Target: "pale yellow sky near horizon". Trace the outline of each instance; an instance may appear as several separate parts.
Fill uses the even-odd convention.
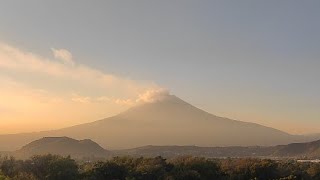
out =
[[[143,102],[148,102],[153,94],[158,94],[167,90],[164,89],[151,82],[144,82],[127,79],[104,73],[81,64],[77,64],[72,57],[71,53],[64,49],[52,49],[53,53],[53,58],[45,58],[30,52],[25,52],[4,43],[0,43],[0,90],[1,133],[13,133],[44,130],[64,127],[108,117],[116,114],[135,104]]]
[[[43,57],[35,53],[19,49],[2,42],[0,45],[0,109],[1,117],[0,122],[1,134],[27,132],[56,129],[93,121],[112,116],[129,108],[139,103],[152,102],[158,95],[169,93],[167,89],[159,86],[152,82],[147,82],[129,79],[106,73],[78,63],[73,57],[72,53],[65,49],[60,49],[52,48],[52,57]],[[208,112],[216,115],[244,121],[253,122],[272,127],[294,134],[312,133],[319,132],[319,129],[312,126],[292,123],[288,124],[287,117],[277,114],[273,116],[254,107],[241,107],[241,104],[230,104],[222,101],[211,107],[216,112]],[[271,109],[273,107],[264,107]]]

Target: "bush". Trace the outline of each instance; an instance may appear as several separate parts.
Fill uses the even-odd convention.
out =
[[[33,175],[39,179],[46,179],[50,180],[65,179],[70,180],[77,179],[79,178],[78,174],[78,167],[75,161],[76,160],[71,159],[70,156],[66,157],[63,157],[55,155],[48,154],[48,155],[37,156],[33,156],[30,161],[28,161],[29,166],[30,164],[30,169],[29,169]]]
[[[182,157],[171,160],[170,162],[173,166],[172,172],[169,174],[176,179],[204,179],[202,180],[211,179],[220,179],[224,177],[224,174],[222,173],[220,168],[216,162],[204,158],[190,157]]]
[[[202,179],[206,180],[217,179],[230,179],[239,180],[256,179],[263,180],[272,179],[276,180],[311,179],[320,179],[320,164],[312,163],[299,163],[293,160],[287,161],[276,161],[265,159],[253,159],[249,158],[239,159],[210,159],[187,156],[167,160],[161,157],[149,158],[116,157],[107,161],[93,162],[88,162],[78,165],[74,160],[69,157],[64,157],[50,154],[48,155],[35,156],[25,161],[15,159],[11,157],[0,158],[0,180],[68,180],[78,179],[91,180],[107,180],[111,179],[126,180],[154,180],[158,179],[173,180],[191,180]]]

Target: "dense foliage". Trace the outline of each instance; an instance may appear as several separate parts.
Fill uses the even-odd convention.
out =
[[[217,179],[232,179],[237,180],[260,179],[260,180],[275,179],[283,180],[288,179],[320,179],[320,163],[301,163],[291,160],[281,161],[277,161],[265,159],[208,159],[196,157],[180,157],[167,160],[161,157],[149,158],[115,157],[109,160],[94,162],[77,162],[69,157],[63,157],[55,155],[43,155],[41,156],[34,156],[27,160],[16,160],[13,158],[0,158],[0,180],[55,180],[70,180],[74,179],[93,180],[123,179],[130,180],[154,180],[158,179],[175,180],[187,180],[202,179],[206,180]]]

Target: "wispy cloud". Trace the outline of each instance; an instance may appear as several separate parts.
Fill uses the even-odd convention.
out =
[[[6,123],[29,122],[39,121],[44,119],[48,122],[44,125],[52,126],[51,121],[56,126],[64,126],[76,124],[109,116],[124,110],[130,106],[143,102],[152,102],[167,93],[152,82],[134,80],[118,76],[114,74],[106,73],[91,67],[82,64],[78,64],[70,51],[63,49],[52,49],[54,58],[46,57],[41,56],[35,53],[19,49],[2,42],[0,42],[0,104],[2,116],[0,124],[6,122]],[[21,113],[3,113],[8,109],[14,110]]]
[[[170,93],[168,89],[162,88],[153,89],[155,88],[151,89],[149,89],[145,91],[138,95],[139,96],[135,99],[117,99],[113,102],[115,102],[118,104],[130,106],[132,106],[143,103],[151,103],[164,100],[166,98],[170,95]]]
[[[138,100],[137,98],[136,102],[145,103],[150,103],[163,100],[165,98],[170,94],[168,89],[163,88],[160,88],[156,89],[151,89],[147,90],[138,96]]]
[[[116,76],[117,75],[108,74],[82,64],[76,64],[72,57],[71,53],[66,53],[69,51],[63,50],[54,50],[55,57],[63,58],[63,61],[54,59],[45,58],[38,55],[34,53],[28,52],[23,51],[8,45],[4,43],[0,43],[0,68],[6,69],[12,71],[23,73],[32,73],[45,74],[48,76],[73,81],[74,83],[87,84],[92,86],[101,88],[105,88],[109,90],[109,92],[123,92],[123,91],[136,93],[142,90],[151,86],[156,86],[151,83],[147,83],[133,80]],[[74,65],[70,67],[70,63]],[[117,90],[121,89],[121,91]]]
[[[75,62],[74,62],[72,54],[68,50],[64,49],[59,49],[51,48],[52,51],[55,58],[59,59],[64,63],[68,65],[74,66]]]
[[[64,61],[42,57],[34,53],[23,51],[19,49],[0,42],[0,68],[19,73],[24,73],[28,76],[28,73],[44,74],[49,77],[54,78],[58,78],[59,81],[65,80],[74,84],[79,84],[92,87],[92,89],[101,90],[105,90],[107,96],[121,96],[136,95],[150,88],[157,88],[157,85],[151,82],[145,82],[133,80],[102,72],[99,70],[80,64],[75,63],[70,52],[63,50],[54,50],[55,57],[60,57]],[[73,67],[68,64],[72,63]],[[76,88],[75,91],[79,91]],[[66,61],[70,62],[65,63]]]
[[[90,97],[86,96],[81,96],[77,94],[72,94],[72,96],[71,100],[75,102],[86,103],[93,101],[92,100]]]
[[[131,106],[135,105],[137,103],[131,99],[117,99],[113,101],[115,102],[115,103],[120,105]]]

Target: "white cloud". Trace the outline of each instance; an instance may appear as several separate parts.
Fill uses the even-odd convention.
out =
[[[99,102],[108,102],[112,99],[111,98],[104,96],[99,96],[101,97],[97,97],[96,100]]]
[[[148,89],[145,91],[139,94],[137,98],[135,99],[117,99],[113,101],[117,104],[129,106],[133,106],[138,104],[147,103],[153,103],[155,102],[164,100],[169,97],[170,93],[168,89],[162,88],[155,88],[151,89]]]
[[[75,62],[74,62],[72,54],[68,50],[64,49],[59,49],[51,48],[51,49],[53,53],[54,57],[60,60],[64,63],[68,65],[74,66],[75,64]]]
[[[134,101],[131,99],[116,99],[114,102],[119,105],[132,106],[136,104],[135,101]]]
[[[159,101],[161,101],[167,98],[170,94],[169,90],[164,88],[151,88],[153,89],[148,89],[137,95],[137,97],[124,99],[122,98],[118,98],[108,97],[104,96],[96,97],[83,96],[76,93],[72,94],[71,100],[75,102],[85,103],[108,102],[112,102],[118,105],[130,106],[134,106],[138,104],[147,103],[151,103]]]
[[[73,93],[72,96],[71,100],[75,102],[86,103],[88,103],[92,101],[92,98],[87,96],[81,96],[75,93]]]
[[[0,42],[0,69],[5,69],[12,72],[23,74],[27,76],[30,75],[27,73],[39,74],[39,76],[45,75],[51,78],[59,78],[55,81],[50,83],[58,83],[56,86],[59,87],[69,88],[71,90],[75,86],[79,87],[73,90],[82,94],[81,90],[90,87],[93,91],[106,92],[101,96],[114,97],[119,97],[117,98],[132,96],[137,94],[151,87],[157,87],[153,83],[138,81],[120,77],[112,74],[108,74],[87,66],[78,63],[77,66],[71,66],[63,61],[50,60],[50,59],[42,57],[33,53],[27,52]],[[55,50],[57,57],[59,57],[70,60],[72,55],[60,50]],[[68,84],[62,86],[59,82],[65,82]],[[93,95],[96,92],[92,92]],[[81,85],[81,89],[79,89]]]
[[[0,127],[17,127],[13,124],[42,124],[43,126],[35,127],[31,126],[21,127],[27,131],[33,129],[41,130],[68,126],[86,122],[114,115],[138,103],[153,102],[168,94],[167,90],[160,89],[154,83],[134,80],[117,76],[113,74],[109,74],[82,64],[76,64],[71,53],[65,50],[53,49],[54,55],[56,59],[47,58],[0,42],[0,106],[1,116]],[[16,132],[14,129],[6,131]]]
[[[150,103],[163,100],[163,99],[167,98],[170,94],[168,89],[160,88],[156,89],[150,89],[139,95],[137,100],[135,101],[137,102]]]

